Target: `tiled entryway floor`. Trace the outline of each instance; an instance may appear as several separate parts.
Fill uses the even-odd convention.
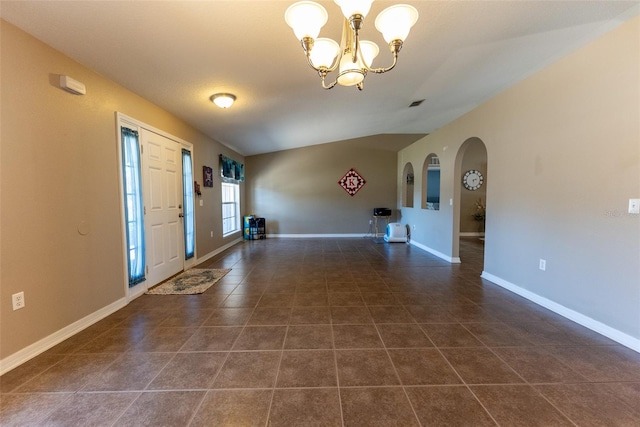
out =
[[[452,265],[408,244],[378,244],[369,239],[331,239],[315,240],[273,239],[242,243],[199,266],[207,268],[233,268],[232,272],[201,296],[143,296],[102,321],[1,377],[0,425],[205,426],[411,426],[415,425],[508,426],[635,426],[640,425],[640,355],[478,277],[482,269],[482,243],[476,239],[463,240],[460,265]]]

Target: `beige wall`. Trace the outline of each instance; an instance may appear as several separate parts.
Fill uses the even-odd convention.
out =
[[[176,117],[81,65],[4,21],[0,21],[2,45],[1,58],[1,201],[0,292],[1,302],[0,359],[11,355],[125,296],[118,171],[115,112],[120,112],[194,144],[194,167],[196,179],[202,184],[202,165],[218,167],[218,154],[224,153],[242,162],[242,157],[206,137]],[[204,207],[196,206],[197,254],[202,257],[229,242],[221,238],[219,178],[212,189],[203,189]],[[76,96],[61,90],[57,83],[59,75],[68,75],[84,83],[87,88],[86,96]],[[25,291],[26,308],[16,311],[11,310],[11,294]],[[89,226],[90,233],[82,236],[78,228]]]
[[[486,144],[488,156],[487,215],[484,271],[504,284],[510,284],[595,321],[594,326],[614,329],[640,348],[640,215],[627,215],[628,199],[640,197],[640,25],[637,17],[501,94],[462,117],[400,152],[397,164],[420,164],[430,151],[439,154],[442,167],[442,198],[460,201],[459,178],[462,169],[457,151],[470,137],[478,137]],[[403,222],[421,224],[411,237],[423,246],[457,257],[456,226],[460,211],[445,204],[439,212],[424,212],[417,209],[402,209]],[[547,259],[547,271],[538,270],[539,258]]]
[[[396,197],[396,151],[384,147],[385,139],[389,146],[394,146],[394,139],[402,139],[408,136],[381,135],[374,137],[340,142],[246,157],[247,178],[247,212],[266,218],[268,234],[316,235],[321,234],[367,234],[373,208],[378,207],[394,208]],[[353,197],[346,193],[337,183],[350,168],[355,169],[366,181],[364,187]]]

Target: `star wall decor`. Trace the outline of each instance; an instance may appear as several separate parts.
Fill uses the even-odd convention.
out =
[[[337,183],[351,196],[353,196],[365,185],[366,181],[355,169],[351,168]]]

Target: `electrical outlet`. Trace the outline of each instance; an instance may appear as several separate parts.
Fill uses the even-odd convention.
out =
[[[212,237],[213,239],[214,235],[212,230],[210,233],[210,237]]]
[[[640,199],[629,199],[629,204],[628,213],[633,214],[640,214]]]
[[[547,270],[546,269],[546,260],[542,259],[540,259],[539,262],[539,269],[543,271]]]
[[[24,292],[20,292],[12,295],[12,299],[13,309],[14,311],[25,307],[25,303]]]

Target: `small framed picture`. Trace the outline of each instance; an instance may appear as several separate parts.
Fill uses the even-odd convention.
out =
[[[213,171],[211,167],[203,166],[203,175],[204,187],[213,187]]]

